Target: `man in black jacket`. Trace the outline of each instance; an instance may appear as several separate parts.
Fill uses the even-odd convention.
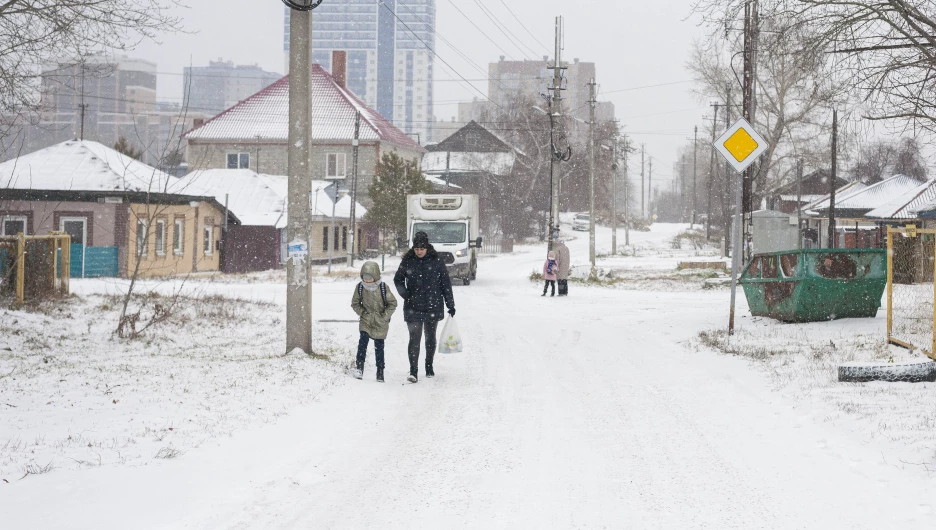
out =
[[[408,348],[410,367],[410,374],[407,380],[412,383],[417,382],[417,373],[420,348],[420,340],[425,332],[426,364],[425,363],[426,377],[434,377],[433,360],[436,349],[436,333],[438,321],[443,320],[446,306],[451,317],[455,315],[454,301],[450,279],[446,267],[429,241],[426,232],[418,232],[414,234],[412,247],[405,255],[394,278],[395,287],[404,301],[404,319],[407,324],[410,338]]]

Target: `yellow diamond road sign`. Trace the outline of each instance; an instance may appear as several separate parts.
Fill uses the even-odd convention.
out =
[[[713,146],[734,168],[737,172],[741,172],[757,159],[768,147],[767,143],[744,118],[740,118],[714,142]]]

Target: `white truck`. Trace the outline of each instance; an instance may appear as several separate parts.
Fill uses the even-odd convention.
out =
[[[415,232],[426,232],[431,243],[445,264],[452,279],[461,279],[464,285],[468,285],[476,278],[478,253],[481,247],[479,215],[479,199],[477,195],[469,194],[454,195],[419,194],[407,196],[407,238],[410,243]]]

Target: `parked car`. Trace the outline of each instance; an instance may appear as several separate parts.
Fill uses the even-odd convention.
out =
[[[574,216],[572,226],[573,230],[588,231],[590,227],[590,218],[589,214],[580,213]]]

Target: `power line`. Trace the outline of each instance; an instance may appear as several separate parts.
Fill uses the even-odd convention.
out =
[[[512,11],[504,0],[500,0],[501,2],[507,10],[517,21],[535,41],[546,50],[548,54],[553,52],[549,48],[536,38],[534,34],[526,27],[516,14]]]
[[[447,67],[484,98],[496,105],[489,97],[478,89],[466,79],[446,61],[441,56],[410,28],[408,24],[401,19],[394,11],[381,0],[376,0],[418,40],[437,58]]]
[[[483,35],[496,47],[503,53],[513,61],[513,57],[501,47],[486,33],[469,17],[453,2],[450,1],[451,5],[473,26]]]
[[[473,0],[476,5],[480,8],[483,13],[508,40],[512,44],[525,56],[527,56],[527,52],[523,50],[523,48],[514,41],[516,39],[528,49],[531,53],[530,57],[536,58],[537,53],[527,46],[511,32],[502,27],[500,23],[496,19],[490,12],[487,7],[478,0]],[[449,0],[449,2],[454,4],[453,0]]]

